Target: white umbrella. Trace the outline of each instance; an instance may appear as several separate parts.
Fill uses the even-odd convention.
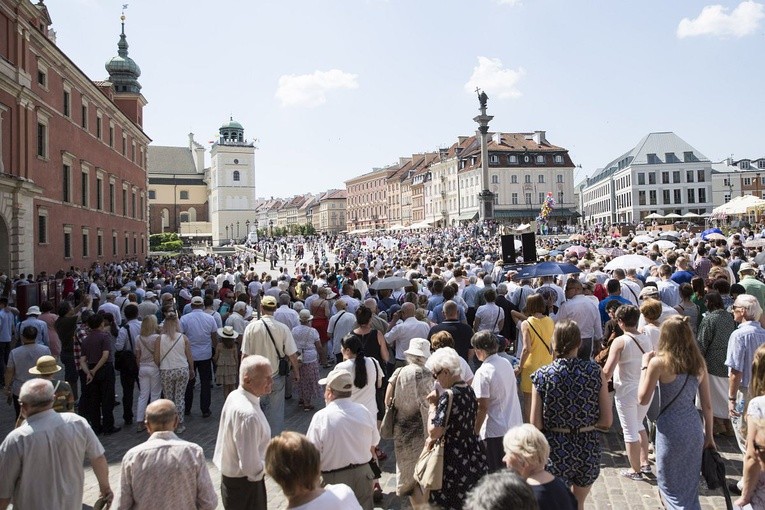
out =
[[[604,270],[611,270],[620,268],[623,269],[628,269],[633,268],[638,269],[656,265],[654,261],[647,257],[635,254],[630,254],[621,256],[615,258],[605,265]]]
[[[680,237],[680,233],[676,231],[665,231],[667,232],[662,232],[661,231],[660,236],[667,235],[665,236],[670,236],[678,238]]]
[[[648,215],[643,219],[663,219],[664,217],[664,216],[657,213],[653,213]]]
[[[631,240],[637,243],[650,243],[654,241],[655,240],[652,236],[648,235],[639,235],[635,237]]]
[[[722,234],[716,233],[706,234],[706,239],[709,240],[725,240],[728,238]],[[744,245],[747,247],[752,247],[747,243]],[[761,245],[765,246],[765,242]]]
[[[760,237],[762,238],[755,238],[744,243],[744,246],[748,248],[754,248],[761,247],[765,246],[765,238]],[[707,235],[708,239],[712,239],[711,235]],[[715,235],[720,235],[718,234],[712,234]]]
[[[537,249],[537,255],[541,256],[545,256],[549,254],[549,250],[541,248],[539,249]]]
[[[656,246],[661,250],[672,249],[676,248],[676,244],[670,241],[664,240],[660,240],[655,242],[650,245],[652,249],[655,245]]]
[[[700,218],[701,216],[697,214],[692,212],[689,212],[685,214],[684,213],[683,218]]]
[[[389,289],[393,290],[403,288],[411,285],[410,281],[404,278],[398,277],[390,277],[386,278],[377,280],[370,285],[370,288],[376,290]]]

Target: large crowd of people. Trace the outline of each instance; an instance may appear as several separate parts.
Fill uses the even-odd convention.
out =
[[[665,508],[698,509],[702,450],[716,447],[715,434],[735,436],[744,455],[743,478],[730,486],[739,503],[765,509],[764,434],[765,430],[765,330],[764,235],[743,231],[695,233],[660,230],[639,233],[603,228],[536,238],[538,260],[559,263],[560,270],[529,279],[521,265],[502,257],[500,227],[475,223],[467,227],[369,234],[264,239],[231,255],[183,255],[65,269],[53,275],[0,275],[0,363],[6,395],[15,408],[16,426],[0,445],[0,508],[79,508],[82,502],[84,459],[91,460],[103,502],[124,509],[153,507],[216,508],[219,497],[225,509],[267,508],[266,473],[280,485],[291,508],[371,508],[381,499],[380,460],[396,456],[396,493],[417,508],[501,508],[504,501],[520,508],[582,509],[601,467],[602,436],[618,421],[625,445],[623,477],[631,482],[655,478]],[[122,461],[120,487],[113,494],[99,435],[123,433],[134,426],[151,434],[149,440],[129,451]],[[183,439],[187,416],[219,420],[213,463],[222,476],[216,492],[200,447]],[[437,490],[424,486],[416,475],[420,451],[443,446],[443,476]],[[285,406],[296,405],[311,418],[306,434],[285,430]],[[30,286],[55,281],[61,293],[29,306]],[[393,449],[381,449],[380,424],[391,419]],[[223,391],[223,409],[213,409],[212,391]],[[258,273],[255,264],[269,261],[271,270]],[[121,392],[118,410],[115,387],[119,376]],[[55,461],[58,470],[36,470]]]

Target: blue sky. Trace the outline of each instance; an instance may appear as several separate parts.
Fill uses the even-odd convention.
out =
[[[247,138],[257,140],[256,167],[258,196],[283,196],[343,187],[344,180],[398,161],[399,157],[452,145],[458,135],[474,134],[478,103],[473,90],[477,84],[488,92],[491,129],[508,132],[546,130],[549,142],[567,148],[578,169],[577,181],[629,149],[650,131],[673,131],[712,160],[764,156],[762,121],[765,109],[763,52],[765,48],[765,2],[724,0],[720,2],[643,0],[639,2],[595,0],[239,0],[222,2],[130,0],[126,27],[131,57],[141,66],[144,97],[150,102],[145,110],[145,130],[157,145],[185,146],[190,131],[206,146],[230,115],[244,125]],[[47,0],[59,46],[92,80],[106,79],[104,63],[116,53],[122,2],[98,0]]]

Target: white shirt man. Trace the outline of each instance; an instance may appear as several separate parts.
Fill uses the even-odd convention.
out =
[[[567,282],[566,291],[567,300],[560,307],[556,319],[560,321],[566,319],[574,321],[579,325],[582,341],[582,345],[578,355],[583,359],[590,359],[593,352],[599,351],[599,343],[603,335],[603,330],[598,306],[591,300],[583,294],[582,282],[572,278]],[[595,341],[598,345],[594,346]]]
[[[332,340],[332,347],[331,351],[336,357],[338,363],[342,361],[341,348],[341,342],[342,338],[354,329],[356,322],[355,316],[345,309],[347,303],[338,301],[336,305],[338,310],[329,320],[327,331]]]
[[[98,311],[105,313],[109,313],[113,316],[115,324],[118,326],[122,323],[122,317],[120,309],[114,302],[116,296],[113,294],[109,294],[107,299],[109,300],[99,306]]]
[[[272,383],[272,368],[268,359],[254,354],[243,359],[240,368],[240,387],[229,394],[222,409],[213,462],[221,473],[221,498],[225,509],[267,508],[266,488],[264,479],[265,471],[264,458],[271,435],[270,426],[261,408],[260,398],[271,393]]]
[[[298,313],[289,306],[289,297],[284,296],[284,298],[280,297],[280,306],[274,313],[274,319],[286,325],[291,330],[300,325]],[[283,303],[282,299],[286,298],[287,303]]]
[[[403,321],[396,324],[385,336],[386,343],[390,346],[395,346],[395,363],[397,367],[406,365],[406,357],[405,352],[409,347],[410,342],[412,338],[427,338],[430,328],[428,323],[417,320],[414,315],[415,311],[415,306],[411,303],[404,303],[400,311]]]
[[[326,407],[316,412],[311,421],[306,436],[316,446],[320,453],[322,477],[325,484],[344,483],[352,489],[362,508],[366,510],[373,510],[373,473],[369,463],[372,458],[372,452],[380,440],[375,418],[363,405],[350,401],[354,381],[350,373],[344,370],[335,370],[318,383],[326,384],[325,395]]]
[[[480,333],[473,338],[476,355],[483,363],[475,373],[471,385],[478,400],[478,409],[475,432],[485,441],[489,471],[493,472],[504,467],[502,462],[503,450],[501,446],[504,435],[509,429],[523,423],[516,379],[510,362],[496,354],[497,345],[493,337],[487,333]],[[489,350],[482,349],[485,345]]]
[[[243,302],[240,301],[234,304],[233,311],[226,320],[226,326],[231,326],[240,336],[243,335],[248,323],[244,316],[247,310],[247,305]]]

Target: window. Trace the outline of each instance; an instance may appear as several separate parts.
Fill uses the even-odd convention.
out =
[[[545,176],[540,174],[538,177],[538,183],[543,183],[545,182],[544,177]]]
[[[676,190],[672,190],[674,191],[673,196],[674,194],[674,203],[676,204],[680,204],[682,199],[681,194],[681,190],[677,189]]]
[[[490,164],[498,164],[499,162],[499,157],[496,155],[490,155],[489,160]]]
[[[179,194],[179,199],[184,200],[188,200],[189,198],[189,192],[186,190],[181,190]]]
[[[87,130],[88,128],[88,108],[87,104],[83,104],[81,108],[81,126],[82,128]]]
[[[137,254],[137,240],[135,236],[133,238],[133,253],[134,255]]]
[[[237,170],[233,172],[233,181],[237,181],[236,182],[240,181],[240,172]]]
[[[650,205],[657,205],[657,194],[656,190],[650,190],[649,193],[649,201]]]
[[[679,162],[679,160],[676,156],[674,152],[667,152],[669,153],[665,153],[665,163],[674,163]]]
[[[545,200],[545,193],[543,192],[539,192],[538,195],[539,200],[539,204],[543,204]]]
[[[545,159],[544,155],[537,155],[536,158],[536,164],[544,164],[545,160]]]
[[[102,137],[102,118],[101,116],[97,116],[96,121],[96,136],[100,141]]]
[[[684,162],[692,162],[696,160],[696,159],[692,151],[687,151],[683,153],[683,158]]]
[[[686,181],[689,183],[693,183],[694,181],[694,171],[690,170],[688,171],[686,171]]]
[[[687,200],[689,204],[691,204],[695,203],[695,190],[691,188],[690,187],[687,191]]]
[[[757,163],[757,167],[760,169],[765,169],[765,159],[763,160],[759,160]]]
[[[89,199],[89,176],[88,172],[82,170],[81,175],[81,205],[86,208],[88,207]]]
[[[670,183],[669,172],[662,172],[662,184],[668,184]]]
[[[511,196],[511,202],[513,205],[517,205],[518,203],[518,193],[512,193]]]
[[[662,162],[660,161],[655,153],[651,153],[647,154],[647,164],[658,164]]]
[[[562,183],[564,182],[564,178],[562,174],[558,174],[557,177],[557,183]]]
[[[112,242],[112,246],[113,256],[116,256],[117,254],[117,233],[115,232],[113,232]]]
[[[156,199],[156,191],[154,190],[149,190],[148,193],[148,197],[151,201],[152,200]]]
[[[47,85],[47,72],[40,68],[38,69],[37,78],[38,84],[42,86],[44,89]]]
[[[751,178],[749,177],[745,177],[747,178],[743,178],[743,185],[748,186],[752,185],[751,184]]]
[[[102,231],[98,231],[97,236],[97,256],[99,257],[103,257],[104,253],[103,246],[103,233]]]
[[[127,188],[123,186],[122,195],[122,214],[123,216],[127,216],[127,206],[128,202],[127,197]]]
[[[749,170],[750,168],[750,162],[747,160],[741,160],[739,164],[740,169],[745,170]]]
[[[71,116],[71,96],[70,92],[65,90],[63,93],[63,114],[66,118]]]
[[[131,194],[131,217],[136,218],[136,194],[134,190]]]
[[[638,173],[638,185],[645,185],[645,173]]]
[[[180,215],[180,222],[183,223],[188,222],[189,220],[189,213],[187,212],[181,212]]]
[[[673,183],[680,183],[680,171],[673,171],[672,173],[673,179]]]
[[[127,255],[129,254],[129,237],[126,233],[124,240],[124,254]]]
[[[114,127],[110,125],[109,130],[109,146],[113,148],[114,146]]]
[[[525,175],[525,177],[524,182],[527,183],[531,183],[531,176],[529,175]]]
[[[517,175],[511,175],[511,183],[513,184],[517,184],[518,180]]]
[[[82,249],[83,257],[88,257],[89,255],[89,235],[87,230],[83,230],[82,235]]]
[[[103,210],[103,179],[99,176],[96,180],[96,209],[100,211]]]
[[[121,151],[123,156],[126,156],[127,138],[127,136],[123,134],[122,141],[122,151]]]
[[[563,164],[564,160],[562,155],[556,155],[554,158],[554,162],[557,164]]]
[[[41,209],[38,212],[38,244],[48,244],[48,222],[47,211]]]
[[[705,182],[705,170],[697,170],[697,182]]]
[[[558,194],[558,204],[562,204],[564,201],[564,193],[561,191],[559,191]]]
[[[655,185],[656,183],[656,172],[651,172],[648,174],[649,180],[649,185]]]
[[[525,193],[525,200],[526,204],[531,204],[532,202],[532,194],[530,193]]]
[[[135,159],[136,145],[134,141],[131,145],[131,162],[135,163]]]
[[[110,182],[109,187],[109,197],[110,203],[109,212],[111,213],[115,213],[115,201],[116,197],[115,186],[114,182]],[[114,255],[116,255],[116,251],[115,249]]]
[[[47,158],[48,133],[47,129],[47,125],[43,123],[38,121],[37,126],[37,156],[43,158]]]
[[[638,193],[639,201],[638,200],[638,205],[646,205],[646,192],[642,190],[641,189]]]
[[[66,203],[71,203],[71,166],[64,164],[63,167],[62,174],[63,180],[62,184],[63,188],[62,201]]]
[[[663,204],[669,204],[671,203],[670,198],[670,190],[665,190],[667,189],[663,190]]]
[[[518,157],[515,155],[509,155],[508,158],[508,163],[511,164],[518,164]]]
[[[698,199],[700,203],[703,203],[707,201],[706,196],[706,189],[704,188],[699,188],[698,191]]]
[[[144,219],[144,215],[143,215],[145,208],[144,202],[144,198],[143,193],[140,198],[140,204],[139,215],[139,219],[143,220]]]
[[[71,227],[65,227],[64,236],[64,257],[68,259],[72,257],[71,234]]]

